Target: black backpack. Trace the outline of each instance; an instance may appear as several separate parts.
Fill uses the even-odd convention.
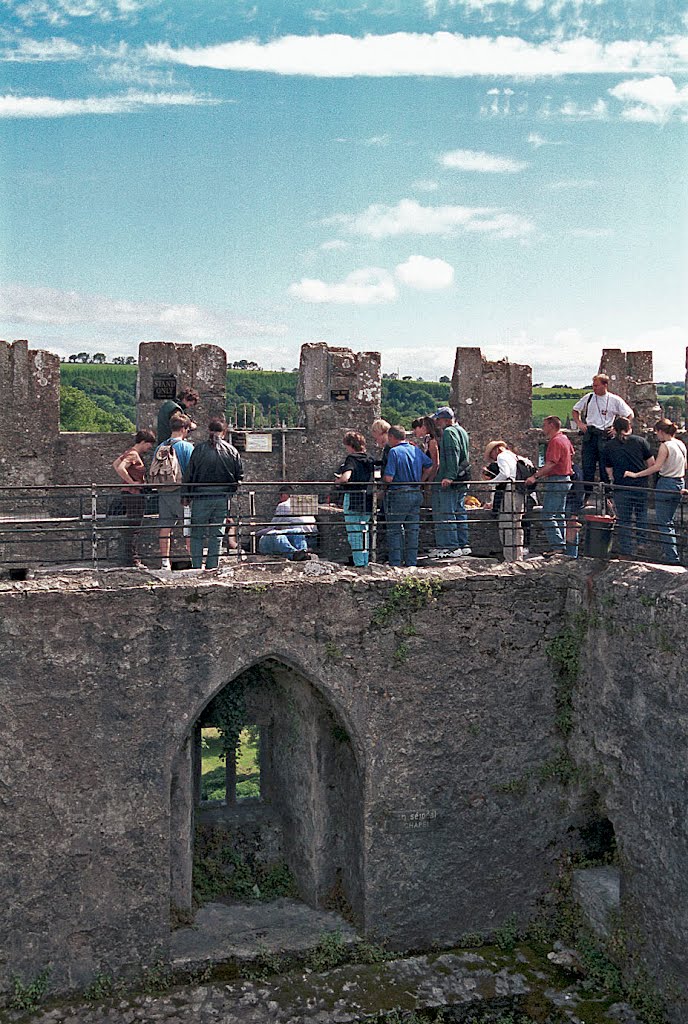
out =
[[[535,467],[531,460],[518,454],[516,466],[516,489],[518,493],[528,494],[534,489],[534,485],[529,485],[524,482],[535,473]]]

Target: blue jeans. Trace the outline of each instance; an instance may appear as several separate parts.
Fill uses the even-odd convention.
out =
[[[267,555],[273,555],[285,557],[291,560],[297,551],[307,551],[307,543],[305,535],[298,533],[269,533],[260,537],[259,542],[259,553]]]
[[[456,484],[443,489],[438,481],[432,485],[432,511],[435,528],[436,547],[453,551],[458,548],[468,547],[469,539],[467,524],[467,514],[464,503],[468,488],[466,484]]]
[[[227,495],[205,495],[194,498],[192,502],[191,519],[191,547],[192,567],[199,570],[202,566],[204,542],[207,533],[207,547],[206,568],[210,569],[218,566],[221,541],[224,534],[225,522],[228,512],[228,500]]]
[[[568,476],[549,476],[541,487],[543,525],[548,544],[555,550],[565,551],[565,516],[566,496],[571,486],[571,482]]]
[[[633,539],[633,521],[635,517],[636,535],[636,542],[642,544],[646,543],[648,526],[648,491],[646,487],[636,487],[631,489],[614,491],[614,502],[616,507],[619,545],[620,552],[625,555],[635,554],[636,546]]]
[[[360,491],[356,493],[348,492],[344,494],[343,510],[347,534],[355,566],[367,566],[369,562],[369,530],[370,514],[364,509],[368,497]]]
[[[389,562],[391,566],[401,566],[403,561],[406,566],[416,566],[417,560],[420,525],[421,493],[419,488],[412,489],[391,487],[387,494],[385,502],[387,529],[387,541]]]
[[[679,564],[679,557],[676,542],[676,533],[673,522],[675,514],[681,502],[681,492],[684,486],[683,478],[664,477],[660,476],[657,483],[655,493],[655,511],[657,526],[663,557],[671,564]]]

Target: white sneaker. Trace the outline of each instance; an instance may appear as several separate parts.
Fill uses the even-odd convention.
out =
[[[461,553],[465,556],[468,556],[472,555],[472,550],[470,546],[467,546],[463,548]]]
[[[441,559],[451,557],[454,553],[448,549],[434,549],[433,551],[428,553],[429,557],[433,559]]]
[[[454,558],[463,556],[466,552],[466,550],[470,552],[470,548],[465,550],[459,547],[454,550],[449,552],[449,556]]]
[[[161,569],[164,570],[171,571],[171,563],[170,559],[162,559],[161,562]]]

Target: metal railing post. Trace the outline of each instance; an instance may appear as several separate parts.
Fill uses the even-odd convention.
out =
[[[371,522],[370,529],[370,545],[369,562],[377,563],[377,521],[378,501],[377,488],[373,485]]]
[[[97,487],[95,483],[91,483],[91,548],[92,566],[95,570],[98,565],[98,544],[97,521]]]

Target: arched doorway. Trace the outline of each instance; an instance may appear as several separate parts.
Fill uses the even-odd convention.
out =
[[[256,895],[264,899],[276,876],[291,879],[293,894],[315,908],[337,909],[358,924],[363,920],[363,776],[350,733],[334,707],[301,672],[279,660],[270,657],[243,671],[208,702],[190,729],[173,769],[171,784],[171,904],[188,912],[193,904],[194,865],[197,888],[217,883],[221,891],[223,871],[228,881],[227,895],[241,899],[242,887],[256,885]],[[209,750],[217,754],[219,738],[229,752],[221,766],[206,756]],[[207,862],[208,850],[222,851],[216,863]],[[253,763],[245,755],[247,736]],[[237,765],[235,749],[242,755]]]

